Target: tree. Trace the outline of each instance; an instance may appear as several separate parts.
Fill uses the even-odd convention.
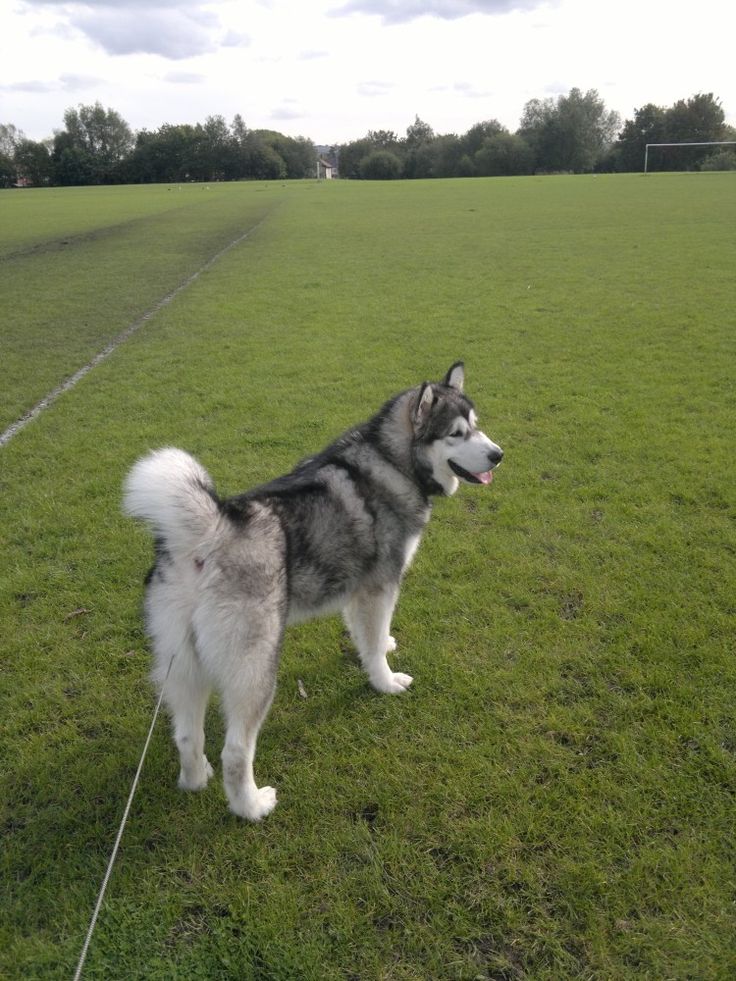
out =
[[[611,168],[623,171],[637,171],[642,169],[646,144],[689,142],[708,142],[728,139],[724,113],[719,100],[712,94],[696,94],[688,100],[680,100],[668,109],[650,103],[635,111],[633,120],[626,120],[611,154]],[[713,154],[718,152],[718,148],[686,147],[669,147],[660,151],[650,150],[648,164],[650,170],[673,170],[696,169]]]
[[[359,168],[360,176],[367,180],[390,180],[400,178],[402,170],[402,162],[395,154],[385,150],[375,150],[361,161]]]
[[[349,179],[357,179],[361,178],[360,169],[361,161],[376,149],[369,136],[340,146],[339,153],[339,168],[341,177]]]
[[[285,179],[287,175],[287,168],[283,159],[274,147],[268,140],[269,131],[250,131],[247,149],[247,177],[263,180],[270,180]]]
[[[710,172],[719,171],[736,171],[736,152],[723,147],[720,151],[713,154],[704,161],[701,166],[701,170]]]
[[[667,142],[701,142],[718,141],[723,139],[725,116],[719,100],[711,93],[705,94],[699,93],[686,100],[680,100],[667,110],[666,115]],[[662,158],[663,165],[668,169],[676,170],[697,169],[700,163],[713,153],[717,148],[692,148],[684,147],[668,149],[666,158]]]
[[[502,176],[523,175],[532,173],[534,166],[534,154],[532,149],[526,141],[519,135],[506,132],[501,132],[486,138],[474,157],[475,172],[481,176]]]
[[[61,183],[109,183],[120,179],[119,171],[122,163],[133,148],[133,135],[126,121],[113,109],[105,110],[98,101],[93,105],[80,105],[77,109],[69,108],[64,115],[65,129],[55,134],[54,157],[55,167],[58,171],[57,180]]]
[[[53,163],[47,142],[38,142],[23,138],[19,141],[15,148],[14,160],[18,176],[28,179],[32,184],[39,186],[50,183],[53,175]]]
[[[17,169],[14,158],[17,144],[23,137],[23,133],[13,124],[0,124],[0,187],[9,187],[15,182]]]
[[[610,169],[621,171],[635,171],[642,170],[646,144],[667,142],[666,110],[649,102],[648,104],[634,111],[634,119],[625,122],[615,145],[612,149]]]
[[[393,131],[387,130],[380,130],[374,131],[370,130],[367,135],[367,139],[375,148],[388,149],[395,148],[399,142],[397,134]]]
[[[463,151],[471,157],[475,155],[487,139],[508,131],[497,120],[491,119],[473,125],[464,135],[461,139]]]
[[[231,130],[233,138],[239,145],[243,145],[248,135],[248,131],[245,123],[241,115],[239,113],[234,116],[231,126]]]
[[[607,110],[597,91],[592,89],[583,94],[578,88],[572,88],[567,96],[560,95],[556,102],[550,98],[545,100],[532,100],[526,104],[518,134],[534,149],[536,169],[551,172],[558,171],[579,173],[592,171],[612,143],[620,123],[619,114]]]
[[[260,138],[267,145],[277,154],[283,163],[283,173],[279,176],[291,179],[302,179],[306,177],[312,177],[316,176],[317,153],[314,144],[309,140],[303,137],[292,138],[277,132],[264,130],[259,132]]]
[[[435,135],[431,127],[416,115],[414,123],[407,128],[405,142],[408,148],[413,148],[432,141]]]
[[[431,177],[451,177],[466,176],[467,158],[462,144],[455,134],[436,136],[432,142],[419,149],[426,149],[431,163]]]
[[[403,142],[403,149],[405,153],[404,170],[404,175],[409,178],[424,178],[436,176],[436,155],[431,149],[436,136],[430,125],[420,119],[417,115],[413,124],[406,129],[406,136]]]
[[[68,132],[64,131],[55,133],[52,155],[52,161],[54,182],[63,186],[71,186],[86,185],[94,182],[94,173],[93,166],[89,152],[85,148],[78,146]]]
[[[679,100],[666,112],[666,128],[670,142],[693,142],[716,141],[721,139],[725,122],[725,115],[719,100],[711,93],[705,94],[699,93],[687,100]]]

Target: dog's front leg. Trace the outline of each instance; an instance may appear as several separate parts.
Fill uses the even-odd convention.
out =
[[[391,619],[398,595],[398,585],[383,590],[359,593],[351,598],[344,612],[345,620],[358,649],[359,657],[373,687],[382,693],[400,693],[406,691],[413,681],[412,676],[391,670],[386,657],[387,653],[395,649],[395,642],[390,635]]]

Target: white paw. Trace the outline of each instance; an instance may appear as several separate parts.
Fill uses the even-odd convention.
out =
[[[394,652],[397,648],[397,642],[393,636],[389,636],[387,646],[386,652],[390,653]]]
[[[212,767],[206,757],[203,757],[203,767],[196,772],[187,774],[181,769],[178,782],[178,788],[189,791],[199,791],[205,789],[214,772]]]
[[[399,694],[405,692],[412,685],[413,678],[406,674],[400,673],[388,672],[388,674],[380,677],[380,679],[372,680],[373,687],[379,692],[391,694]]]
[[[270,813],[275,808],[277,801],[277,797],[276,790],[272,787],[266,786],[255,790],[241,806],[236,807],[232,806],[231,809],[236,815],[251,821],[260,821]]]

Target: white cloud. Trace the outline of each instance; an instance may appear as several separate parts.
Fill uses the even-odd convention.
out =
[[[373,80],[375,81],[366,81],[360,82],[357,86],[357,91],[359,95],[371,98],[388,94],[394,87],[393,83]]]
[[[243,32],[232,30],[227,31],[222,40],[223,47],[249,47],[252,42],[252,38],[247,34]]]
[[[452,85],[452,91],[469,98],[480,99],[489,98],[492,94],[489,90],[479,87],[469,82],[462,81],[456,82]]]
[[[299,108],[293,104],[293,100],[287,100],[279,106],[271,111],[270,118],[274,120],[294,120],[303,118],[304,112]]]
[[[554,96],[567,94],[572,86],[559,80],[554,80],[544,86],[544,94]]]
[[[19,81],[0,85],[0,90],[8,92],[39,94],[40,93],[69,92],[77,92],[87,90],[94,87],[100,83],[100,79],[93,76],[79,74],[63,73],[56,79]]]
[[[199,84],[205,82],[207,77],[200,73],[181,71],[171,71],[162,76],[163,81],[175,84]]]
[[[68,35],[70,28],[77,31],[112,55],[153,54],[174,60],[180,60],[214,51],[218,46],[219,19],[198,0],[99,0],[81,0],[69,4],[62,0],[24,0],[24,8],[53,8],[61,19],[55,28],[65,30]],[[242,44],[244,38],[240,35],[235,43]],[[225,43],[233,44],[233,40],[226,37]]]
[[[547,0],[349,0],[344,4],[330,12],[335,16],[356,13],[381,16],[385,23],[401,23],[425,16],[436,17],[447,20],[453,20],[474,14],[483,14],[488,15],[508,13],[512,11],[527,11],[546,4]]]
[[[102,9],[91,9],[75,16],[74,24],[92,40],[114,55],[124,55],[140,53],[157,54],[172,60],[179,60],[217,50],[213,29],[219,25],[215,17],[205,12],[183,9],[177,11],[163,7],[159,8],[151,7],[141,16],[129,10]]]

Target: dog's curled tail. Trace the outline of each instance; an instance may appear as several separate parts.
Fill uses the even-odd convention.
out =
[[[179,449],[169,447],[154,451],[138,460],[128,474],[124,482],[123,511],[132,517],[144,520],[150,525],[155,536],[164,540],[168,548],[175,552],[187,552],[197,547],[213,528],[219,516],[219,507],[214,485],[208,473],[193,457]]]

